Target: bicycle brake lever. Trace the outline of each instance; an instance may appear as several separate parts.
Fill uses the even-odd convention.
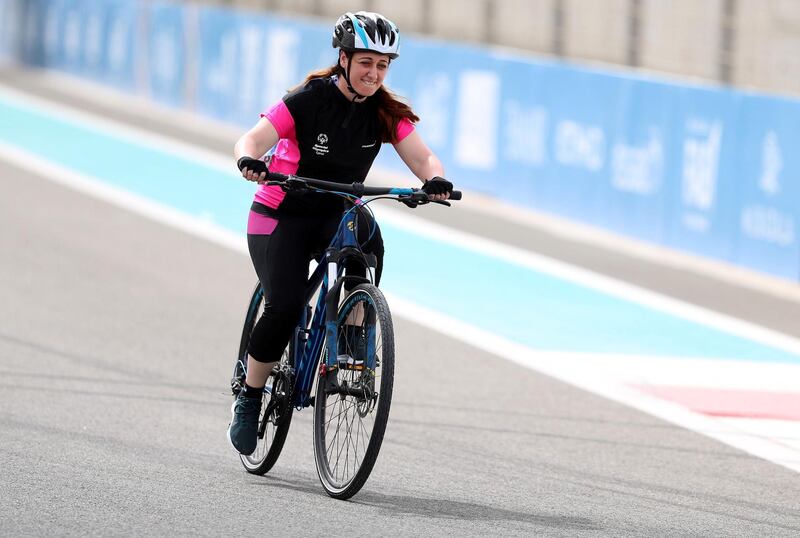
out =
[[[451,207],[451,204],[447,201],[441,200],[443,201],[435,200],[430,200],[429,203],[434,203],[442,205],[449,207]]]
[[[420,203],[420,202],[416,200],[415,201],[413,197],[409,196],[399,196],[396,200],[404,204],[410,208],[416,208]]]
[[[281,186],[282,190],[286,192],[293,190],[300,190],[308,187],[304,180],[294,177],[290,177],[286,179]]]

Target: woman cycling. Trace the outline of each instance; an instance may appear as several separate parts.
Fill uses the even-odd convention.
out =
[[[449,198],[454,185],[442,178],[444,171],[439,160],[424,143],[412,124],[419,120],[409,106],[398,100],[382,84],[392,60],[398,57],[399,31],[393,23],[378,13],[363,12],[343,14],[335,24],[332,43],[339,51],[337,64],[326,69],[310,73],[302,83],[261,115],[259,122],[238,140],[234,152],[243,178],[260,184],[248,219],[248,242],[251,259],[265,294],[265,310],[252,332],[249,345],[246,384],[234,403],[232,420],[228,432],[230,443],[242,454],[250,454],[256,449],[258,420],[265,383],[284,351],[305,304],[304,292],[311,258],[327,246],[336,231],[343,209],[342,198],[326,193],[283,191],[280,187],[264,185],[268,165],[261,157],[274,147],[268,162],[271,171],[345,183],[364,182],[382,143],[391,143],[410,170],[424,182],[422,188],[434,201]],[[376,285],[380,279],[383,255],[383,244],[379,230],[360,238],[364,251],[377,256]],[[373,223],[361,214],[358,230],[368,231]]]

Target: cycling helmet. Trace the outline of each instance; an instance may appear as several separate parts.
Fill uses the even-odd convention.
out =
[[[386,55],[393,59],[398,58],[399,40],[399,31],[396,25],[378,13],[360,11],[355,13],[347,12],[338,19],[335,25],[332,38],[332,46],[343,50],[348,53],[359,51],[371,51]]]

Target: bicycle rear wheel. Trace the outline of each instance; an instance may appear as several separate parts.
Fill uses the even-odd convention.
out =
[[[321,483],[330,496],[340,499],[350,498],[359,491],[369,477],[379,453],[388,419],[392,394],[394,366],[394,340],[391,316],[386,300],[378,288],[370,284],[362,284],[353,289],[341,305],[338,315],[339,340],[337,366],[332,368],[321,367],[314,404],[314,447],[316,466]]]
[[[292,373],[292,344],[290,343],[285,350],[280,364],[273,371],[266,383],[259,420],[259,435],[255,451],[249,455],[240,455],[241,463],[249,473],[262,475],[268,472],[275,464],[283,448],[289,429],[293,412],[292,399],[293,378]],[[258,319],[263,312],[264,302],[262,287],[257,284],[252,296],[245,319],[238,354],[231,381],[232,392],[235,398],[244,386],[247,366],[247,350],[251,333]]]

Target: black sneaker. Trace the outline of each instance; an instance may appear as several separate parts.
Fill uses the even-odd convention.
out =
[[[229,441],[238,452],[244,455],[251,455],[255,450],[257,445],[258,427],[258,423],[262,402],[262,397],[250,398],[244,397],[241,392],[238,397],[235,399],[231,409],[232,413],[232,419],[227,432]]]

